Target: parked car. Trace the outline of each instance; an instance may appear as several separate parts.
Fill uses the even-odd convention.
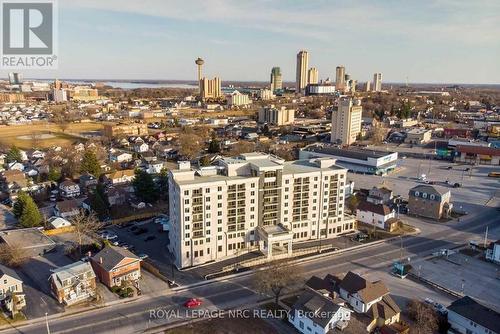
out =
[[[152,235],[151,235],[147,237],[143,240],[147,242],[148,241],[150,241],[156,239],[156,236]]]
[[[140,253],[142,254],[138,254],[138,256],[141,260],[145,260],[145,259],[149,258],[149,255],[148,255],[144,253]]]
[[[198,307],[198,306],[202,305],[202,301],[199,299],[195,298],[191,298],[185,302],[184,305],[185,307],[190,308]]]
[[[454,183],[453,186],[453,188],[457,188],[461,187],[461,184],[459,183]]]

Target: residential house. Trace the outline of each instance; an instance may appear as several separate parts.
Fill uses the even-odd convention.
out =
[[[146,172],[149,174],[159,174],[163,168],[164,166],[163,162],[161,161],[155,161],[147,164]]]
[[[23,163],[15,161],[14,161],[7,164],[7,169],[9,170],[13,170],[24,171],[25,167]]]
[[[71,198],[78,197],[80,194],[80,186],[72,181],[68,180],[65,180],[59,184],[60,195],[65,198]]]
[[[17,193],[19,191],[23,190],[23,191],[28,189],[28,181],[25,175],[22,171],[16,170],[8,170],[3,172],[0,176],[0,180],[2,181],[2,190],[7,193],[8,193],[13,197],[12,195]]]
[[[127,201],[128,195],[127,191],[124,189],[120,187],[109,187],[107,191],[108,203],[109,201],[110,206],[118,205],[122,205],[123,204]]]
[[[452,209],[452,203],[450,203],[451,195],[449,190],[441,186],[425,185],[417,185],[409,190],[408,213],[414,215],[430,218],[437,220],[446,217],[448,217]]]
[[[468,296],[465,296],[455,301],[447,308],[448,312],[448,322],[450,326],[448,333],[475,334],[500,334],[500,314],[497,312],[477,302]]]
[[[110,161],[113,162],[121,163],[124,162],[128,162],[132,160],[133,159],[133,155],[129,153],[125,152],[115,152],[117,153],[110,154]]]
[[[21,309],[26,306],[25,296],[23,292],[23,282],[17,273],[12,269],[0,264],[0,300],[6,307],[10,311],[17,311]]]
[[[80,176],[79,181],[79,186],[83,193],[88,193],[93,189],[95,188],[98,183],[98,179],[94,176],[93,175],[88,173],[85,173]]]
[[[301,333],[307,334],[311,333],[320,334],[330,333],[335,328],[342,329],[346,327],[350,318],[352,311],[345,307],[335,303],[331,298],[326,297],[315,291],[308,290],[302,293],[291,309],[288,319],[291,324]]]
[[[134,180],[135,176],[135,171],[132,169],[128,169],[126,170],[120,170],[106,175],[105,177],[108,182],[112,185],[122,184],[126,184],[131,182]]]
[[[369,190],[369,194],[367,197],[367,201],[372,203],[375,204],[381,204],[390,205],[392,201],[393,197],[393,191],[385,187],[373,187],[373,188]]]
[[[148,144],[143,142],[140,142],[133,145],[133,151],[139,153],[143,153],[149,151],[149,146]]]
[[[486,252],[485,256],[486,260],[491,261],[497,264],[500,264],[500,240],[495,241],[497,242],[492,242],[486,250]]]
[[[91,263],[97,276],[103,284],[109,287],[120,286],[123,281],[137,281],[141,276],[141,268],[140,264],[141,260],[136,255],[121,247],[107,246],[91,258]]]
[[[50,226],[50,227],[54,229],[67,228],[73,225],[67,220],[61,217],[53,216],[48,219],[48,223]]]
[[[371,331],[376,327],[381,327],[385,325],[390,325],[399,322],[401,311],[390,295],[388,290],[382,281],[371,282],[356,273],[349,271],[338,285],[340,296],[349,303],[350,306],[358,313],[362,313],[370,318],[366,327],[367,331]]]
[[[60,217],[67,219],[65,218],[70,218],[79,214],[79,205],[77,201],[72,199],[71,200],[67,200],[59,202],[57,202],[54,208],[54,215]]]
[[[55,269],[49,279],[51,289],[52,293],[59,303],[63,303],[66,305],[72,305],[94,298],[96,294],[96,276],[90,263],[81,261],[80,261]]]
[[[395,218],[395,211],[390,209],[387,205],[383,204],[375,204],[367,201],[363,201],[359,203],[356,212],[356,219],[360,222],[371,225],[375,226],[381,229],[386,229],[386,222],[391,219]]]

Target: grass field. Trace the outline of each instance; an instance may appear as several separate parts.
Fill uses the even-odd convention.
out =
[[[22,149],[41,148],[45,148],[53,146],[66,146],[78,141],[84,140],[78,134],[90,131],[100,131],[104,127],[99,123],[74,123],[68,124],[67,128],[63,131],[57,124],[51,123],[41,123],[9,126],[0,126],[0,143],[7,146],[15,145]]]

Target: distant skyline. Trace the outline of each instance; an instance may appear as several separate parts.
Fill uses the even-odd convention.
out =
[[[335,79],[335,66],[345,65],[347,73],[360,82],[371,81],[375,72],[383,72],[383,82],[405,82],[446,83],[500,84],[500,24],[500,0],[433,0],[413,2],[403,2],[394,0],[374,1],[323,0],[313,1],[257,0],[253,1],[209,0],[205,1],[141,0],[59,0],[59,69],[51,71],[21,71],[25,77],[46,78],[160,80],[196,80],[197,72],[194,61],[199,56],[205,60],[204,75],[211,77],[217,75],[224,81],[268,81],[272,66],[280,66],[285,82],[295,82],[296,54],[301,49],[309,51],[309,67],[317,67],[320,79]],[[6,78],[9,71],[0,70],[1,77]]]

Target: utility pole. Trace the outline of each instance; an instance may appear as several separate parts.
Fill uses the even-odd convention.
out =
[[[45,315],[46,325],[47,334],[50,334],[50,330],[48,320],[48,314],[46,311]]]

